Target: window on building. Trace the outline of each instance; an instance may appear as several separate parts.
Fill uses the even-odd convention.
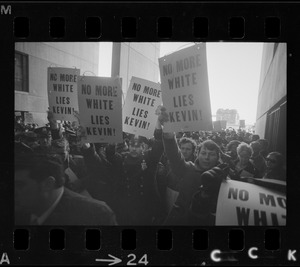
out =
[[[15,51],[15,91],[29,92],[28,83],[28,55]]]

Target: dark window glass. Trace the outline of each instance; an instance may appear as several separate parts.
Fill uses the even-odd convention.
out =
[[[15,54],[15,90],[18,91],[29,92],[28,87],[28,56],[24,54],[20,53],[16,51]]]

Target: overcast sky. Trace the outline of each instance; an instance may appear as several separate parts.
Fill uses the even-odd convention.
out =
[[[256,114],[259,85],[263,43],[234,43],[217,42],[213,43],[206,43],[207,51],[207,60],[209,84],[210,95],[212,114],[216,114],[217,109],[221,108],[228,109],[235,109],[239,112],[240,119],[245,119],[245,124],[253,124],[256,120]],[[160,50],[160,55],[161,57],[187,47],[195,43],[161,43]]]
[[[221,108],[228,109],[237,109],[241,120],[244,119],[246,124],[253,124],[256,120],[256,114],[259,85],[263,43],[235,43],[215,42],[213,43],[206,43],[207,51],[207,59],[209,86],[212,115],[216,114],[217,109]],[[108,42],[100,43],[99,66],[99,71],[98,75],[104,77],[110,77],[111,73],[111,63],[112,43]],[[187,43],[169,42],[167,43],[161,43],[160,50],[160,57],[161,57],[192,45],[195,43]]]

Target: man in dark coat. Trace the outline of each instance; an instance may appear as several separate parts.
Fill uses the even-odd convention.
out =
[[[180,178],[171,170],[170,165],[167,158],[165,154],[164,154],[160,161],[160,163],[157,174],[156,178],[158,190],[166,215],[167,215],[172,207],[178,196],[179,192],[179,184]],[[186,161],[190,161],[194,162],[196,158],[195,152],[197,145],[195,141],[192,138],[182,137],[178,143],[179,148],[185,160]]]
[[[116,152],[115,146],[111,145],[106,148],[106,158],[96,153],[93,145],[85,145],[86,149],[83,153],[89,174],[93,179],[94,183],[98,182],[98,192],[102,192],[103,197],[110,197],[107,201],[116,213],[118,224],[123,225],[151,225],[154,219],[157,207],[158,199],[155,188],[155,173],[158,161],[163,151],[163,147],[161,137],[162,131],[158,129],[154,133],[155,139],[151,148],[147,151],[143,151],[143,143],[141,138],[134,138],[129,141],[129,152],[120,154]],[[102,189],[106,187],[111,194],[108,196]]]
[[[154,140],[151,145],[151,149],[145,151],[143,147],[143,139],[133,137],[129,143],[129,151],[121,154],[117,153],[115,145],[111,145],[106,148],[106,160],[96,153],[93,146],[87,145],[87,150],[83,152],[85,158],[88,171],[93,177],[93,181],[104,181],[108,185],[112,185],[111,194],[111,199],[107,202],[111,203],[112,209],[116,212],[117,220],[119,225],[151,225],[156,217],[156,212],[160,207],[158,203],[158,197],[155,185],[155,174],[158,162],[163,151],[162,134],[161,126],[158,121],[156,127],[154,134]]]
[[[105,225],[116,225],[115,214],[106,203],[86,197],[71,191],[64,187],[64,173],[60,156],[45,154],[36,154],[29,151],[20,153],[20,149],[15,149],[15,223],[18,225],[94,225],[98,226]]]
[[[172,171],[180,178],[179,183],[179,194],[173,206],[164,223],[166,225],[187,225],[196,223],[194,219],[190,220],[191,214],[191,209],[193,202],[193,196],[201,189],[203,193],[200,194],[200,200],[197,199],[197,206],[201,206],[201,202],[208,200],[213,202],[214,205],[207,206],[202,206],[201,215],[201,225],[210,225],[214,224],[214,220],[211,219],[211,213],[215,211],[215,209],[211,210],[213,206],[215,207],[217,199],[216,198],[222,179],[227,176],[223,173],[222,168],[218,168],[218,172],[214,172],[211,179],[203,179],[206,181],[212,181],[212,183],[208,182],[203,183],[202,174],[203,174],[219,165],[219,158],[220,148],[213,140],[207,140],[200,144],[197,156],[195,162],[186,161],[179,148],[176,142],[175,134],[163,132],[163,139],[164,149],[171,166]],[[168,120],[167,113],[160,115],[161,124]],[[209,191],[202,187],[208,185],[209,185]],[[210,192],[207,197],[206,192]],[[200,224],[198,219],[196,224]]]

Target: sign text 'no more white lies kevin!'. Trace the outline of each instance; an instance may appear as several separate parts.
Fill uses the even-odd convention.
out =
[[[206,44],[197,44],[193,46],[183,49],[161,58],[159,58],[159,62],[161,82],[162,98],[163,104],[166,108],[169,115],[169,122],[165,123],[165,131],[169,132],[174,131],[189,131],[212,130],[212,124],[210,98],[209,93],[208,78],[206,54]]]
[[[218,199],[216,215],[216,225],[228,225],[251,226],[286,226],[286,198],[285,194],[264,187],[249,183],[231,180],[227,181],[222,183],[220,189]]]
[[[120,79],[118,78],[95,77],[89,76],[80,76],[78,80],[78,94],[79,112],[80,122],[85,136],[84,140],[85,142],[100,143],[107,143],[122,142],[122,96]]]
[[[155,126],[157,120],[157,116],[155,112],[158,106],[161,105],[161,95],[160,84],[156,83],[146,80],[140,78],[132,77],[127,93],[124,107],[123,108],[123,131],[129,133],[150,138],[152,137],[154,132]]]
[[[62,68],[54,67],[56,68],[48,67],[48,94],[49,108],[53,113],[54,119],[59,120],[73,121],[76,120],[73,114],[75,110],[78,111],[77,81],[80,74],[80,70],[73,68]]]

